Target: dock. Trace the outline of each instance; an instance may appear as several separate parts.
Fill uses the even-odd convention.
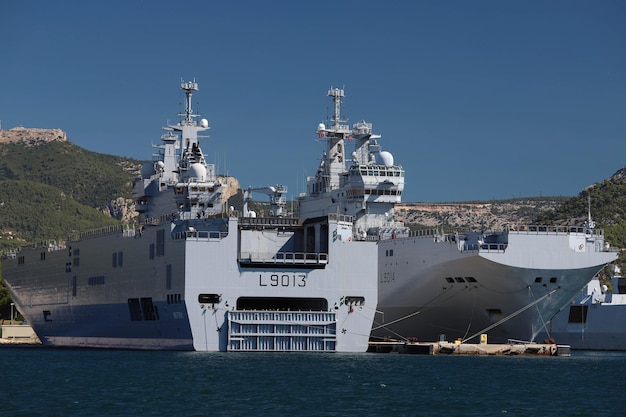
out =
[[[41,341],[37,336],[31,326],[20,324],[2,324],[0,327],[0,345],[41,345]]]
[[[374,342],[370,341],[367,352],[374,353],[395,353],[410,354],[433,355],[469,355],[516,356],[520,355],[533,356],[571,356],[569,345],[560,345],[548,343],[542,344],[532,342],[526,343],[513,342],[504,344],[498,344],[478,343],[478,344],[442,341],[436,342],[392,341],[386,341]]]

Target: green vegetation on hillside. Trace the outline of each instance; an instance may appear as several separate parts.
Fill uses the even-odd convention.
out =
[[[62,190],[67,196],[84,205],[91,207],[102,207],[117,197],[131,198],[132,180],[137,174],[141,166],[139,161],[121,157],[106,155],[88,151],[69,142],[54,141],[36,146],[25,146],[21,144],[0,144],[0,179],[13,180],[28,180],[45,184]]]
[[[589,208],[593,219],[597,227],[604,229],[606,239],[615,247],[626,248],[626,182],[612,178],[585,189],[576,197],[566,200],[557,210],[541,212],[536,219],[536,224],[581,224],[588,218]]]
[[[68,232],[83,231],[106,225],[115,224],[120,222],[95,209],[79,203],[57,188],[47,185],[27,180],[0,180],[0,249],[14,247],[49,239],[65,239]]]

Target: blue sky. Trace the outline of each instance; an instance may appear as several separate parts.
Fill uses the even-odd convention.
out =
[[[576,195],[586,186],[607,178],[626,165],[626,1],[484,1],[343,1],[339,0],[291,1],[61,1],[3,0],[0,4],[0,118],[3,130],[14,127],[61,128],[72,142],[91,151],[149,160],[152,144],[160,143],[161,127],[176,120],[183,101],[179,81],[195,78],[201,87],[192,102],[211,125],[210,137],[200,143],[209,160],[216,162],[219,172],[237,177],[243,187],[287,184],[291,198],[304,190],[304,177],[315,172],[323,147],[316,139],[315,127],[329,115],[331,103],[326,95],[329,86],[346,87],[343,115],[353,124],[363,119],[372,123],[384,146],[406,170],[405,202],[438,202],[496,199],[531,196]]]

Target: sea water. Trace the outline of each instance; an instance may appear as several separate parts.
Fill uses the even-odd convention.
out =
[[[626,416],[626,353],[574,352],[571,357],[527,357],[377,354],[226,353],[176,352],[25,348],[0,348],[0,416],[373,416]]]

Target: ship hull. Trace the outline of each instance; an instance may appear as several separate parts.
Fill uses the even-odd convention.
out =
[[[572,350],[593,350],[626,351],[626,305],[590,304],[587,311],[585,323],[578,322],[569,322],[570,310],[569,306],[560,313],[556,315],[552,321],[552,335],[559,344],[568,344]]]
[[[626,279],[619,274],[619,266],[613,265],[613,272],[618,272],[611,279],[613,287],[610,293],[607,286],[601,285],[599,277],[594,277],[570,304],[553,317],[551,324],[552,335],[558,343],[567,345],[576,350],[593,350],[626,351]]]
[[[524,233],[508,232],[504,244],[463,247],[462,242],[451,239],[438,240],[433,236],[392,239],[379,243],[379,312],[371,335],[376,338],[413,338],[424,341],[449,340],[477,341],[481,334],[487,334],[489,342],[504,343],[512,339],[528,341],[549,337],[549,321],[605,264],[615,259],[615,253],[604,252],[583,234],[563,233]]]
[[[33,328],[44,345],[70,347],[169,350],[224,351],[234,350],[366,352],[377,300],[376,244],[328,238],[327,262],[310,264],[294,262],[278,264],[269,258],[256,263],[242,260],[242,247],[246,247],[246,241],[258,241],[276,235],[277,231],[243,231],[238,228],[236,218],[230,218],[225,226],[228,231],[221,233],[174,233],[169,223],[146,227],[141,233],[130,237],[119,231],[69,242],[62,248],[37,248],[22,250],[10,258],[3,259],[3,277],[19,311]],[[328,234],[337,233],[337,221],[327,223]]]

